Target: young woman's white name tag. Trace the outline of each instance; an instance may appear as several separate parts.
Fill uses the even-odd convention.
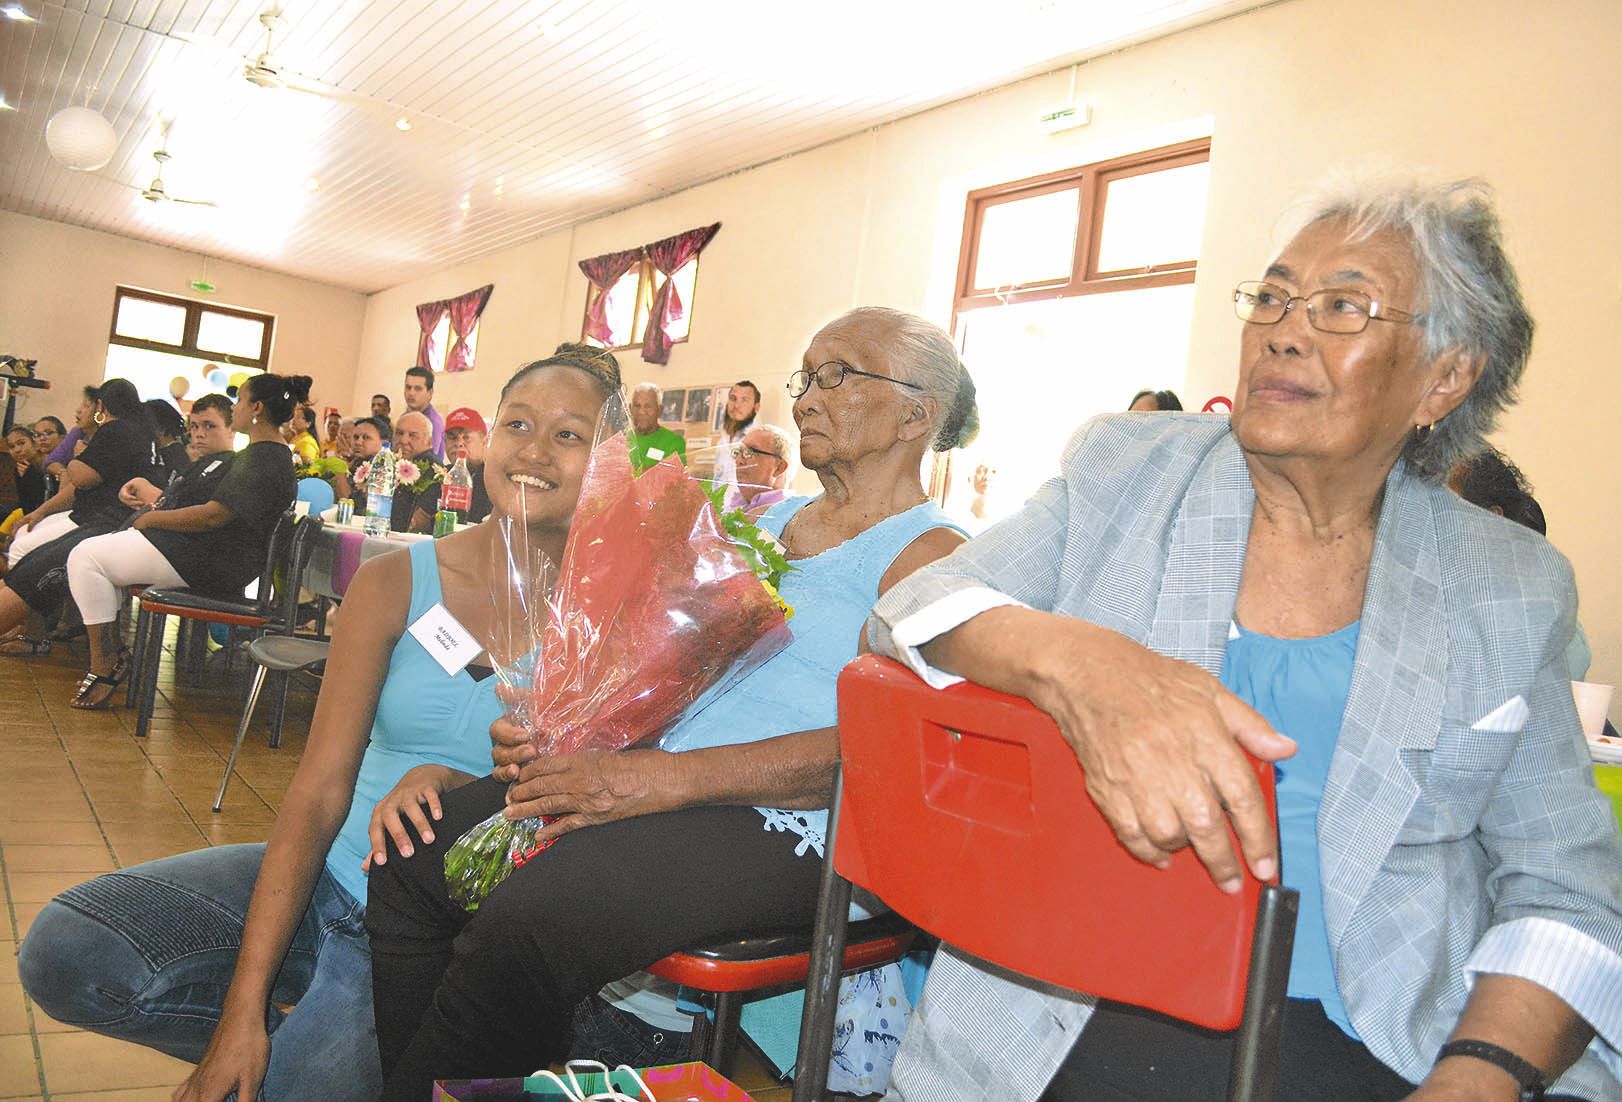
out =
[[[469,664],[484,649],[448,611],[442,603],[436,603],[408,628],[409,632],[448,674],[454,676]]]

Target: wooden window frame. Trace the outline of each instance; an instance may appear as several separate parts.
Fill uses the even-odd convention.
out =
[[[109,344],[204,359],[231,366],[268,371],[276,318],[272,315],[120,285],[116,289],[109,331]],[[119,335],[117,329],[121,306],[126,297],[180,307],[186,311],[181,345]],[[197,344],[201,318],[205,312],[262,322],[263,332],[259,357],[251,358],[204,349]]]
[[[977,308],[1087,294],[1194,283],[1197,261],[1192,259],[1109,272],[1096,270],[1108,187],[1112,181],[1210,161],[1211,138],[1206,137],[973,191],[967,197],[954,304],[954,316]],[[979,288],[971,286],[978,260],[979,238],[985,210],[995,206],[1074,188],[1078,194],[1077,232],[1070,275],[1065,278],[1038,281],[1001,288]]]
[[[660,273],[649,258],[642,257],[631,270],[638,273],[637,299],[633,312],[632,335],[637,331],[636,319],[642,318],[642,333],[645,338],[653,297],[657,292]],[[700,255],[688,262],[696,266],[691,296],[683,301],[688,323],[687,334],[671,341],[672,347],[688,342],[691,336],[698,292]],[[581,327],[581,342],[595,345],[595,341],[586,335],[585,330],[592,305],[607,291],[587,281],[587,294],[583,308]],[[600,346],[615,353],[643,348],[643,339],[638,338],[624,345]]]

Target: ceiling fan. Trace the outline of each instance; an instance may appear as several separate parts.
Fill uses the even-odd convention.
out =
[[[272,90],[288,90],[348,102],[365,98],[351,95],[284,67],[274,55],[274,41],[277,34],[286,29],[287,24],[280,7],[272,6],[259,13],[257,19],[266,32],[262,49],[255,55],[241,55],[224,42],[202,35],[176,32],[172,36],[190,44],[203,45],[223,51],[243,61],[242,77],[257,87]]]
[[[138,185],[126,184],[120,185],[140,192],[142,198],[154,203],[171,202],[210,207],[218,206],[214,201],[185,198],[169,194],[165,187],[162,176],[165,164],[172,159],[172,155],[166,149],[169,131],[169,122],[163,122],[160,127],[159,148],[152,153],[153,158],[157,164],[156,176],[143,188]]]

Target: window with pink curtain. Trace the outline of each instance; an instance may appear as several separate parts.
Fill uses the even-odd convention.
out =
[[[654,295],[642,344],[642,357],[647,363],[668,364],[673,339],[670,329],[671,324],[683,316],[686,306],[681,300],[673,277],[678,270],[694,260],[713,238],[720,228],[718,223],[684,232],[646,245],[645,250],[650,265],[662,279]]]
[[[417,365],[436,372],[455,372],[472,369],[478,321],[493,291],[493,283],[451,299],[419,304],[416,309],[421,329]]]
[[[590,283],[595,293],[589,297],[583,329],[584,338],[612,347],[619,343],[607,319],[607,294],[623,276],[643,259],[643,250],[639,248],[585,259],[579,262],[579,267]]]

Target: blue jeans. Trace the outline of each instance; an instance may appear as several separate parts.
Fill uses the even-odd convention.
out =
[[[21,979],[30,997],[47,1013],[63,1023],[143,1045],[195,1063],[201,1058],[221,1015],[221,1007],[238,959],[245,914],[264,853],[263,844],[215,847],[130,867],[67,890],[46,906],[31,927],[18,955]],[[272,1004],[294,1005],[293,1011],[266,1008],[272,1055],[259,1097],[267,1102],[316,1097],[333,1102],[372,1102],[382,1089],[372,1009],[370,951],[363,923],[364,908],[324,870],[273,985]]]

